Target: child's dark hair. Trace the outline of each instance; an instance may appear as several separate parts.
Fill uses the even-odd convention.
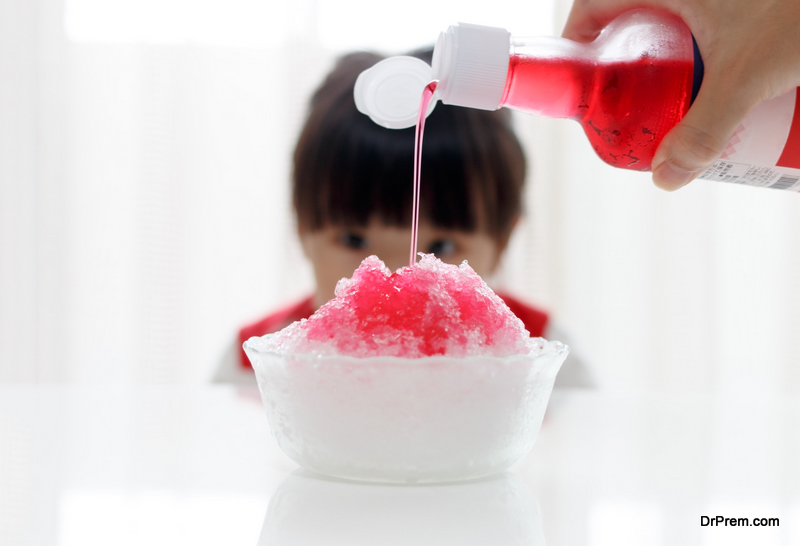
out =
[[[295,149],[293,177],[293,200],[300,228],[314,231],[329,225],[366,226],[375,216],[387,225],[406,226],[411,224],[414,128],[398,130],[382,128],[356,109],[353,96],[354,83],[359,74],[384,58],[373,53],[352,53],[342,57],[312,97],[309,114]],[[526,163],[524,153],[511,126],[510,112],[500,110],[493,112],[449,106],[439,103],[426,121],[424,138],[420,196],[420,216],[440,228],[484,232],[500,241],[509,235],[515,218],[520,214]],[[431,50],[413,54],[430,63]]]

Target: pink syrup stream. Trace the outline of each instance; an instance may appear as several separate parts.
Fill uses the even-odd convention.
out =
[[[416,263],[418,236],[420,183],[422,150],[423,136],[427,110],[436,89],[438,81],[434,80],[427,85],[423,91],[416,125],[414,157],[413,196],[412,231],[411,237],[410,260],[409,265],[412,266]]]

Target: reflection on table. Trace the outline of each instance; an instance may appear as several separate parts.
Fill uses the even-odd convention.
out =
[[[256,391],[226,387],[1,387],[0,392],[0,544],[18,546],[225,544],[231,546],[260,544],[349,544],[525,544],[555,546],[737,546],[798,546],[800,535],[800,400],[787,397],[556,392],[532,453],[503,475],[470,483],[433,486],[393,486],[344,482],[308,474],[283,455],[270,435],[267,420]],[[779,518],[778,527],[701,527],[701,515],[735,518]]]
[[[508,473],[482,480],[464,483],[416,486],[358,483],[323,477],[300,470],[289,475],[271,497],[259,540],[258,545],[312,546],[407,545],[426,544],[464,546],[497,544],[507,546],[544,546],[545,542],[537,505],[528,486],[517,477]]]

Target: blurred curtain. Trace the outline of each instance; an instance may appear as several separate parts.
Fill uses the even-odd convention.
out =
[[[297,34],[291,20],[309,6],[288,10],[289,3],[254,2],[265,34],[273,26],[282,30],[280,42],[217,44],[178,34],[176,43],[169,43],[170,32],[142,21],[131,36],[103,35],[104,6],[129,7],[119,17],[162,13],[158,6],[148,10],[135,2],[72,2],[75,37],[67,35],[70,3],[57,0],[1,0],[0,97],[0,208],[0,379],[8,381],[126,381],[172,383],[204,381],[241,323],[304,290],[309,281],[292,237],[287,188],[288,164],[294,135],[302,119],[307,92],[329,61],[330,55],[316,55],[314,37]],[[127,27],[112,17],[110,33]],[[181,22],[192,13],[181,13],[171,19]],[[100,22],[90,19],[96,9]]]
[[[40,382],[109,381],[180,384],[205,382],[240,325],[310,289],[312,279],[295,240],[288,191],[289,159],[309,93],[340,50],[362,47],[393,53],[434,39],[439,19],[414,25],[416,13],[377,13],[380,23],[356,31],[345,25],[361,9],[377,9],[369,2],[236,0],[231,2],[44,0],[0,0],[0,381]],[[518,115],[517,122],[532,162],[526,219],[516,234],[497,282],[549,310],[570,333],[575,349],[588,360],[604,389],[757,390],[800,392],[800,197],[791,193],[698,182],[672,195],[654,189],[647,175],[613,170],[596,159],[576,123]],[[524,15],[494,12],[492,6],[439,2],[436,17],[508,26],[514,33],[559,33],[570,1],[516,3],[529,8]]]

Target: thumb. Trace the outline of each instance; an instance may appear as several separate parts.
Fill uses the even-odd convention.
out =
[[[715,87],[711,82],[704,81],[700,92],[684,119],[666,134],[655,154],[652,163],[654,184],[660,188],[669,191],[675,190],[685,185],[704,172],[718,159],[731,139],[734,131],[754,105],[741,102],[745,97],[728,94],[717,94]]]

